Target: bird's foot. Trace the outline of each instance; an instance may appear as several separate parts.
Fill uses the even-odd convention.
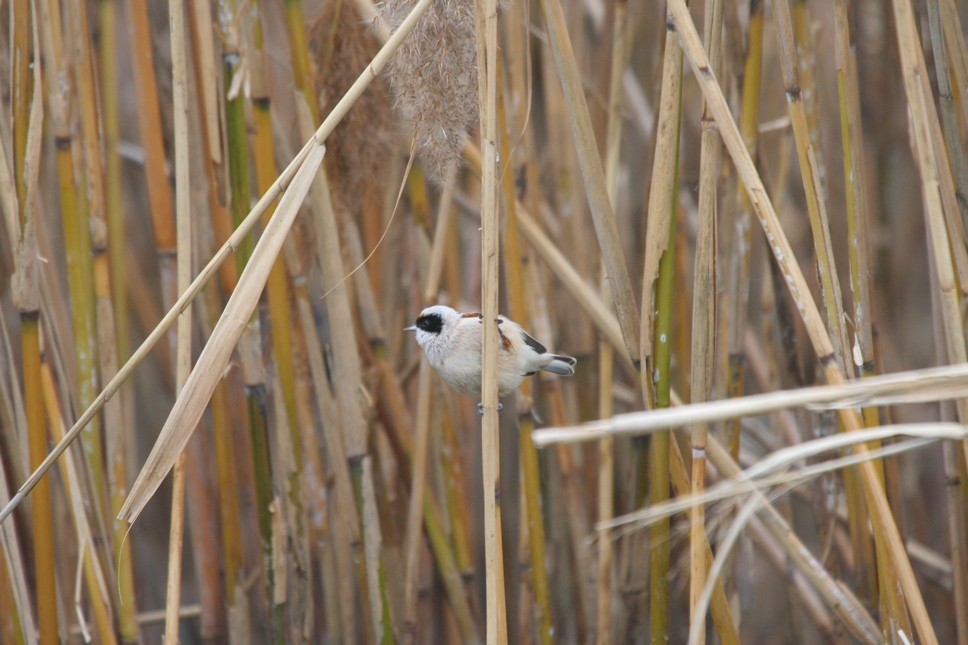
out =
[[[483,403],[480,401],[477,405],[479,415],[483,415]],[[497,410],[500,411],[503,409],[503,404],[499,402],[498,405]]]

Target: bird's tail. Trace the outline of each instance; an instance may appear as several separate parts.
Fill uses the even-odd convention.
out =
[[[552,355],[553,360],[547,365],[542,368],[542,370],[565,376],[569,376],[574,374],[574,366],[577,362],[575,358],[561,355]]]

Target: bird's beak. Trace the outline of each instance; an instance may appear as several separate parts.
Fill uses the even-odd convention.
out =
[[[412,326],[405,328],[404,327],[404,331],[416,331],[417,329],[416,325],[412,325]]]

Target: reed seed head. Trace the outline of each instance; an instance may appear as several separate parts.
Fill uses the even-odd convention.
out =
[[[397,107],[412,128],[417,151],[423,158],[429,177],[442,184],[460,160],[466,134],[478,117],[478,88],[474,6],[473,0],[439,0],[432,4],[414,31],[403,43],[388,65],[388,76]],[[376,19],[382,21],[391,32],[396,30],[416,4],[416,0],[385,0]]]

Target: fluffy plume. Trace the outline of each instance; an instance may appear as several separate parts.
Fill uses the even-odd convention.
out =
[[[384,176],[395,135],[388,92],[383,82],[375,80],[327,140],[326,168],[336,205],[353,214],[360,213],[362,196],[370,193],[383,194],[379,183]],[[346,0],[327,0],[313,20],[309,32],[309,45],[315,68],[315,85],[322,115],[329,112],[361,74],[378,50],[376,39],[360,20],[351,3]]]
[[[478,89],[474,7],[473,0],[439,0],[432,4],[414,31],[404,42],[388,65],[389,78],[397,106],[404,117],[412,126],[417,148],[431,177],[442,183],[459,161],[466,134],[478,117]],[[391,32],[396,30],[415,5],[415,0],[386,0],[377,19],[383,22]]]

